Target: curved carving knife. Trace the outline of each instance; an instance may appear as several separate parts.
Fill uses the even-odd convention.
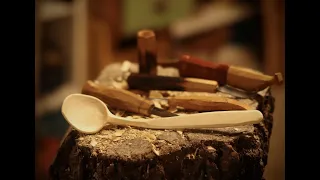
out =
[[[166,117],[177,116],[179,115],[164,110],[159,108],[155,107],[153,102],[149,100],[143,98],[133,93],[126,90],[109,87],[98,84],[91,81],[87,81],[83,87],[82,90],[82,94],[90,95],[95,97],[99,99],[108,105],[108,106],[140,114],[147,116],[149,116],[152,114],[162,117]]]

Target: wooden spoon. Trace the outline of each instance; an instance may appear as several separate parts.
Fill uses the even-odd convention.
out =
[[[204,113],[192,114],[161,118],[145,119],[131,119],[120,117],[113,115],[102,101],[92,96],[80,94],[72,94],[65,98],[62,107],[62,113],[68,123],[81,132],[89,134],[95,133],[101,130],[107,123],[118,125],[131,126],[154,129],[171,129],[216,128],[245,125],[250,124],[258,123],[264,118],[261,112],[257,110],[235,111],[220,111]]]

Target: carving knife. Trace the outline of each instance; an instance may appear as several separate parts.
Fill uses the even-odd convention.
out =
[[[170,62],[158,62],[158,65],[165,67],[176,67],[179,71],[180,77],[190,77],[206,79],[215,80],[218,82],[219,86],[227,85],[250,92],[257,92],[262,90],[274,84],[281,84],[283,81],[281,73],[277,73],[273,76],[266,75],[251,69],[240,67],[232,66],[224,64],[220,64],[207,61],[188,55],[183,55],[179,57],[178,61]]]
[[[255,96],[255,93],[248,92],[238,89],[233,88],[229,86],[219,86],[217,81],[197,78],[189,78],[177,77],[163,76],[144,74],[132,73],[128,73],[122,77],[127,80],[128,87],[130,91],[135,90],[149,91],[150,90],[165,90],[178,91],[201,92],[205,92],[214,93],[218,91],[229,94],[237,98],[250,98]]]
[[[153,102],[149,100],[143,98],[133,93],[126,90],[109,87],[101,85],[92,81],[87,81],[83,87],[82,90],[82,94],[90,95],[95,97],[99,99],[111,107],[120,109],[140,114],[147,116],[149,116],[153,114],[162,117],[166,117],[177,116],[179,115],[164,110],[159,108],[155,107]]]
[[[201,92],[212,92],[210,93],[216,92],[217,88],[218,88],[218,84],[216,81],[203,79],[193,78],[172,77],[168,76],[163,76],[144,74],[132,73],[131,72],[127,78],[127,82],[130,89],[136,89],[148,91],[149,90],[167,90],[178,91]]]
[[[228,98],[219,96],[218,95],[206,96],[197,95],[193,96],[179,96],[164,98],[148,98],[151,99],[155,99],[167,101],[168,104],[170,108],[176,108],[177,106],[182,107],[186,110],[195,111],[220,111],[241,110],[254,110],[252,109],[254,108],[247,104],[242,102],[235,99]]]

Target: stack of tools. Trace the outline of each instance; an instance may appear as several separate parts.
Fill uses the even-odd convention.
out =
[[[266,75],[250,69],[222,64],[217,64],[187,55],[180,56],[177,61],[171,62],[157,62],[157,43],[155,33],[151,30],[142,30],[137,33],[137,42],[139,66],[139,72],[134,72],[130,71],[132,63],[124,62],[122,66],[122,74],[118,77],[112,77],[116,81],[125,82],[126,86],[122,86],[122,88],[107,87],[97,82],[89,81],[83,86],[82,93],[88,95],[93,96],[101,100],[110,107],[145,116],[149,116],[154,115],[164,117],[177,116],[171,112],[180,108],[189,111],[203,112],[218,111],[253,110],[246,104],[239,99],[253,99],[257,97],[259,93],[265,91],[274,84],[282,84],[282,77],[281,73],[277,73],[273,76]],[[166,98],[153,98],[148,96],[154,91],[182,91],[192,93],[188,96],[178,96]],[[160,67],[172,67],[178,70],[180,77],[160,75],[157,71]],[[163,107],[159,105],[158,100],[164,104],[168,104]],[[221,92],[228,95],[221,96]],[[209,96],[203,94],[203,93],[211,94]]]
[[[118,70],[112,69],[113,74],[107,71],[108,77],[86,82],[83,87],[81,94],[72,94],[65,99],[62,108],[63,115],[73,128],[67,133],[54,162],[50,170],[51,179],[202,179],[212,179],[221,180],[242,179],[249,180],[262,179],[268,156],[269,141],[272,130],[274,102],[270,87],[274,84],[280,84],[282,80],[281,73],[270,76],[248,69],[220,64],[216,64],[187,55],[180,56],[176,62],[157,62],[157,47],[155,33],[149,30],[138,31],[138,49],[139,65],[126,60]],[[167,68],[176,70],[170,73]]]

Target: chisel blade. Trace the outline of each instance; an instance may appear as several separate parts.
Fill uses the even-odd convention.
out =
[[[167,117],[178,116],[177,114],[173,113],[170,112],[156,107],[154,107],[150,109],[150,114],[156,115],[162,117]]]

